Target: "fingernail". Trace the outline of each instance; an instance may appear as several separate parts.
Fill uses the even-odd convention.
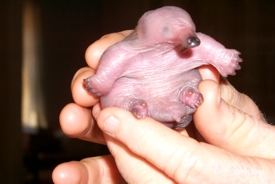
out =
[[[114,134],[117,129],[118,125],[118,121],[119,122],[113,115],[109,116],[104,122],[104,127],[103,127],[105,132],[110,135],[114,137]]]

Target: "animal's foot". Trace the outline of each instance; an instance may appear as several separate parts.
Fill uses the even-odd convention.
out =
[[[147,101],[141,100],[135,100],[132,104],[130,108],[130,111],[138,118],[146,118],[144,117],[148,116],[148,106],[146,102]]]
[[[103,84],[98,81],[100,80],[96,80],[95,77],[96,76],[93,76],[89,77],[85,79],[83,79],[83,85],[87,90],[89,92],[95,96],[99,97],[103,95],[108,94],[109,90],[106,89],[107,84],[103,85],[101,85]]]
[[[237,70],[241,69],[241,66],[238,64],[243,61],[239,56],[240,54],[241,53],[236,50],[232,49],[227,49],[225,52],[225,58],[220,58],[224,61],[220,61],[225,64],[220,67],[218,67],[218,69],[220,73],[223,77],[227,77],[229,75],[234,75],[236,74],[235,70]]]
[[[197,108],[201,103],[202,105],[203,99],[203,98],[202,94],[196,91],[192,88],[191,87],[188,87],[184,88],[181,92],[180,96],[180,100],[186,105],[192,108]]]

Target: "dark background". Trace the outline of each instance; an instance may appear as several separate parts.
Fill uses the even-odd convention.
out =
[[[73,159],[78,160],[86,156],[102,154],[107,154],[105,147],[72,139],[64,139],[60,140],[53,134],[59,129],[59,114],[61,110],[67,103],[72,102],[70,87],[71,80],[75,72],[80,68],[85,66],[84,54],[87,47],[96,40],[105,34],[134,28],[139,17],[146,11],[166,5],[173,5],[181,7],[190,13],[196,25],[198,32],[202,32],[211,36],[228,48],[234,48],[241,52],[244,61],[241,65],[242,69],[233,77],[229,77],[229,81],[240,91],[250,96],[257,104],[270,123],[274,123],[275,117],[275,99],[274,95],[275,89],[274,81],[275,59],[275,1],[269,0],[252,0],[248,1],[242,0],[237,1],[227,0],[220,1],[212,0],[137,0],[133,1],[119,0],[114,1],[102,0],[58,0],[54,1],[44,0],[32,0],[40,6],[42,33],[42,42],[44,66],[43,70],[44,76],[42,83],[46,98],[47,116],[50,128],[35,135],[27,135],[21,131],[20,119],[21,87],[22,29],[22,10],[23,0],[9,0],[0,3],[0,69],[1,83],[0,96],[1,100],[0,135],[0,144],[1,148],[0,159],[0,183],[51,183],[50,176],[52,170],[57,163]],[[23,148],[23,140],[29,143]]]

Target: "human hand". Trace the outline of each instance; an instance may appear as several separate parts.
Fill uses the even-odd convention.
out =
[[[60,114],[60,124],[64,133],[70,137],[89,141],[104,144],[106,143],[103,133],[98,127],[92,115],[97,113],[101,109],[98,103],[98,99],[91,95],[83,88],[82,80],[94,74],[97,67],[97,65],[102,54],[109,46],[123,39],[133,31],[121,31],[123,32],[106,35],[91,45],[86,52],[85,57],[88,67],[81,68],[77,71],[72,80],[71,87],[72,95],[74,102],[66,105],[62,110]],[[88,158],[84,159],[79,162],[74,161],[61,164],[54,169],[52,176],[54,183],[97,183],[124,183],[124,180],[120,174],[114,162],[114,158],[111,156],[104,156]]]
[[[271,125],[266,124],[259,110],[252,100],[246,96],[237,92],[230,84],[223,80],[219,83],[218,73],[211,67],[202,67],[200,71],[204,80],[198,88],[204,97],[204,102],[198,109],[194,115],[195,126],[188,126],[189,131],[176,132],[149,118],[138,120],[129,112],[116,108],[108,108],[100,111],[99,105],[95,105],[93,112],[100,128],[104,131],[107,144],[115,160],[111,156],[90,158],[81,161],[62,164],[55,169],[53,176],[55,183],[66,183],[70,181],[74,183],[122,183],[123,180],[118,172],[117,167],[128,183],[143,183],[147,181],[154,183],[171,183],[175,182],[198,183],[207,181],[211,183],[233,181],[243,182],[248,181],[266,181],[274,171],[274,164],[272,160],[274,156],[274,146],[272,142],[275,130]],[[102,51],[92,51],[95,47],[100,48],[110,40],[119,41],[118,37],[122,38],[126,35],[114,35],[109,38],[105,37],[88,49],[86,55],[87,62],[94,60],[94,64],[87,64],[93,69],[85,68],[77,72],[72,83],[73,96],[76,104],[70,104],[64,108],[60,116],[62,129],[67,135],[91,141],[104,143],[104,136],[91,117],[91,111],[87,107],[94,105],[98,101],[85,93],[81,94],[82,86],[78,86],[82,79],[92,75]],[[106,131],[111,127],[106,125],[105,121],[107,117],[116,117],[118,125],[114,132]],[[207,143],[197,142],[202,137]],[[194,138],[187,137],[188,134]]]

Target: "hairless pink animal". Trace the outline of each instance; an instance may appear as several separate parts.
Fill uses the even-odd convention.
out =
[[[83,83],[85,88],[95,96],[100,97],[100,101],[103,108],[113,106],[120,107],[130,111],[138,118],[151,117],[174,129],[181,129],[187,126],[192,120],[192,116],[196,109],[203,101],[203,97],[198,91],[197,86],[202,79],[197,68],[198,66],[211,64],[218,70],[223,77],[230,75],[235,75],[235,70],[240,69],[239,62],[243,61],[239,56],[239,52],[233,49],[227,49],[212,38],[204,34],[195,32],[195,26],[191,18],[187,12],[182,9],[177,7],[167,6],[151,11],[145,13],[140,19],[134,32],[120,42],[115,44],[107,49],[102,56],[95,75],[85,79]]]

